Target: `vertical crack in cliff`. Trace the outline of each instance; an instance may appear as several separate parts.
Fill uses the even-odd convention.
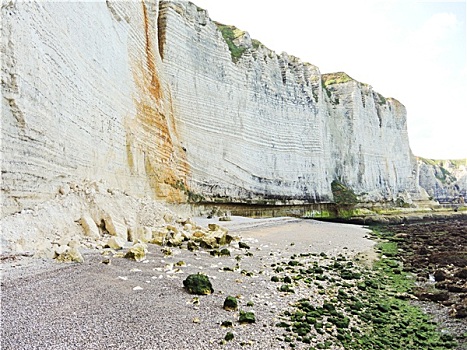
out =
[[[161,89],[161,85],[156,71],[155,58],[153,51],[153,47],[150,28],[147,7],[143,0],[142,4],[143,8],[143,14],[145,30],[145,49],[147,65],[147,68],[151,76],[151,83],[148,89],[156,100],[160,100],[162,98]]]
[[[179,202],[185,200],[184,195],[180,190],[178,184],[185,184],[188,171],[188,167],[185,155],[179,143],[177,135],[172,104],[169,94],[165,94],[158,70],[158,64],[157,49],[154,45],[153,39],[156,35],[157,30],[155,21],[157,12],[142,0],[142,18],[144,41],[143,45],[135,48],[136,52],[129,52],[134,62],[133,72],[137,93],[134,98],[137,115],[135,119],[131,119],[127,124],[127,159],[130,170],[134,174],[140,171],[144,171],[149,185],[155,196],[173,202]]]
[[[164,48],[166,41],[167,19],[166,13],[167,9],[167,4],[162,2],[161,1],[159,9],[159,13],[157,22],[158,30],[158,43],[159,53],[162,60],[164,59]]]
[[[119,15],[117,11],[114,7],[109,0],[106,0],[106,5],[110,12],[113,18],[118,22],[122,21],[122,19]]]

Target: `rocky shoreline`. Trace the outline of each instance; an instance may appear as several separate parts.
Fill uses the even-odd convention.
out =
[[[392,210],[388,210],[388,214],[381,214],[373,213],[370,215],[365,215],[326,219],[327,218],[317,218],[315,219],[326,221],[347,223],[361,225],[398,225],[414,223],[430,222],[444,220],[467,220],[467,211],[465,206],[460,210],[450,210],[426,208],[427,209],[419,208],[410,210],[402,208],[395,208]]]
[[[384,227],[383,231],[394,233],[390,240],[397,243],[400,250],[398,254],[404,262],[404,271],[417,274],[417,281],[416,294],[419,299],[438,302],[447,307],[451,308],[450,313],[457,318],[467,318],[467,220],[454,220],[456,219],[406,225],[393,227]]]
[[[467,335],[465,331],[467,327],[467,218],[463,216],[457,216],[449,219],[445,218],[440,220],[379,227],[381,238],[385,239],[389,244],[397,244],[397,250],[391,255],[403,263],[403,270],[416,276],[416,281],[412,293],[417,297],[422,308],[435,316],[435,320],[446,329],[450,329],[452,333],[463,335],[459,342],[462,349],[467,348]]]

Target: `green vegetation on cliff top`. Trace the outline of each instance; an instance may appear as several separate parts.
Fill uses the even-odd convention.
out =
[[[419,160],[424,163],[433,167],[434,169],[435,177],[443,183],[450,182],[454,182],[458,179],[450,171],[458,169],[462,166],[467,166],[467,159],[449,160],[440,160],[421,158],[420,156]]]
[[[467,166],[467,159],[462,159],[446,160],[426,159],[428,158],[419,157],[418,159],[424,163],[430,165],[436,166],[445,167],[449,165],[452,165],[452,167],[458,168],[461,166]]]
[[[336,72],[334,73],[322,74],[322,83],[323,87],[330,98],[332,94],[327,88],[332,85],[339,84],[348,83],[346,82],[354,81],[358,83],[361,88],[363,86],[368,88],[368,84],[362,83],[357,81],[344,72]],[[386,104],[387,100],[384,96],[379,93],[375,92],[374,96],[376,101],[380,106]]]
[[[240,37],[246,33],[232,25],[225,25],[218,22],[214,22],[218,28],[227,44],[231,53],[232,61],[237,62],[246,50],[246,48],[237,46],[233,41]]]
[[[246,47],[241,47],[236,45],[234,41],[244,35],[246,32],[241,30],[236,27],[232,25],[225,25],[214,21],[214,22],[221,33],[223,37],[229,48],[233,62],[237,62],[241,57],[247,49]],[[251,42],[254,49],[257,50],[261,47],[265,48],[265,45],[258,40],[252,38]]]
[[[326,87],[330,85],[337,84],[345,83],[351,81],[355,81],[355,79],[351,78],[349,75],[344,72],[335,72],[337,73],[322,74],[322,78],[323,86]]]

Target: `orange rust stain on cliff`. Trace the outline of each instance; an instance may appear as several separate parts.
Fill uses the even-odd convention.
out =
[[[186,185],[189,169],[185,154],[179,143],[171,98],[169,94],[165,94],[158,73],[152,38],[154,34],[146,5],[143,0],[142,4],[143,16],[143,26],[145,42],[143,55],[137,56],[132,60],[134,80],[137,90],[134,100],[136,108],[136,118],[132,119],[126,124],[127,130],[127,156],[128,164],[133,173],[144,170],[149,185],[156,197],[163,198],[171,202],[181,202],[186,201],[186,196],[180,189],[180,182]]]
[[[151,83],[149,87],[150,92],[154,98],[158,100],[162,98],[161,90],[161,86],[156,69],[155,58],[153,50],[152,37],[151,35],[152,33],[150,26],[148,17],[147,8],[143,0],[142,4],[143,8],[143,13],[145,36],[145,46],[146,62],[147,68],[151,76]]]
[[[174,124],[169,121],[174,117],[171,115],[167,118],[164,112],[159,111],[157,107],[145,100],[136,101],[137,111],[137,127],[139,130],[139,135],[137,141],[144,153],[144,168],[150,186],[157,197],[162,197],[171,202],[181,202],[185,200],[176,185],[180,181],[186,184],[188,171],[188,165],[181,147],[176,145],[172,136],[177,134],[173,129]]]

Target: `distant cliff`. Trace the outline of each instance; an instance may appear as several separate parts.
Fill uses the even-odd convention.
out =
[[[420,186],[426,189],[429,196],[435,200],[441,202],[456,202],[460,195],[467,199],[467,159],[459,160],[438,160],[419,158],[420,178]]]
[[[410,150],[406,127],[406,110],[397,100],[382,97],[368,85],[359,82],[342,73],[321,75],[318,68],[286,53],[276,54],[241,30],[213,22],[205,11],[188,2],[149,1],[129,2],[108,0],[92,2],[28,2],[14,1],[2,4],[2,215],[7,215],[55,197],[61,187],[73,181],[100,180],[129,194],[174,202],[207,201],[262,203],[301,203],[334,201],[331,183],[338,183],[352,191],[363,201],[392,201],[400,197],[417,199],[420,195],[417,163]]]

